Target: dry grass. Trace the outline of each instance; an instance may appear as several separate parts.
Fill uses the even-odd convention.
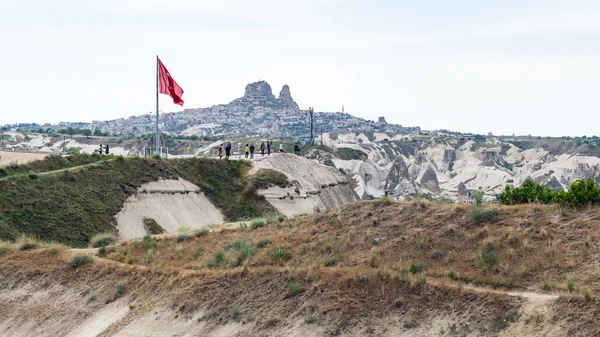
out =
[[[519,299],[493,294],[474,293],[459,287],[447,285],[458,280],[498,287],[540,289],[565,292],[569,286],[574,293],[556,305],[579,324],[588,324],[590,329],[599,327],[594,315],[600,306],[596,295],[600,287],[598,277],[600,210],[590,209],[579,212],[562,212],[558,207],[533,205],[489,207],[496,215],[479,223],[473,221],[471,207],[423,202],[359,202],[318,214],[269,223],[262,227],[210,232],[200,236],[190,234],[178,242],[177,236],[156,236],[123,243],[112,252],[107,249],[107,260],[98,258],[90,268],[70,268],[68,259],[60,260],[45,250],[28,251],[0,256],[0,277],[10,277],[11,282],[30,280],[32,275],[41,280],[85,282],[99,289],[99,296],[114,297],[114,285],[123,281],[134,290],[137,302],[173,306],[178,314],[185,315],[200,309],[209,310],[208,318],[231,319],[253,319],[262,330],[273,317],[297,319],[299,315],[318,321],[332,331],[342,331],[358,324],[396,315],[402,318],[407,329],[427,323],[430,319],[459,312],[471,330],[483,335],[495,335],[517,317]]]
[[[391,202],[387,205],[359,202],[340,209],[323,212],[318,217],[306,216],[253,229],[242,229],[213,234],[180,242],[179,258],[172,253],[173,238],[158,239],[154,254],[160,268],[167,270],[185,269],[198,270],[204,267],[204,261],[194,253],[200,246],[204,248],[204,257],[212,257],[235,239],[247,242],[256,253],[249,258],[248,267],[253,268],[281,265],[308,268],[325,265],[343,268],[362,266],[377,268],[385,267],[396,271],[423,272],[432,277],[447,277],[449,270],[463,280],[485,285],[523,288],[528,287],[541,288],[544,283],[548,291],[556,287],[566,289],[567,277],[577,277],[577,286],[588,288],[593,292],[600,290],[600,282],[589,267],[600,258],[599,242],[600,212],[596,209],[562,215],[557,206],[504,206],[492,209],[497,213],[494,219],[475,224],[471,216],[471,208],[459,205],[424,203]],[[126,244],[108,257],[123,262],[127,259],[133,264],[142,265],[146,251],[141,247],[132,248],[131,244]],[[285,257],[273,257],[277,247],[285,252]],[[219,268],[231,268],[238,264],[222,264]],[[261,242],[266,236],[270,241],[267,247]]]

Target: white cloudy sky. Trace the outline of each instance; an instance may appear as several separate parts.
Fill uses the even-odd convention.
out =
[[[290,85],[293,96],[303,109],[311,105],[319,111],[339,111],[344,104],[347,112],[371,119],[384,115],[388,121],[428,129],[444,128],[463,131],[544,135],[600,135],[600,1],[506,0],[471,1],[337,0],[220,0],[23,0],[15,1],[1,0],[0,5],[0,123],[79,121],[125,117],[153,111],[155,103],[155,54],[159,55],[184,90],[185,107],[203,107],[227,102],[242,95],[247,83],[263,79],[271,84],[276,95],[284,83]],[[166,96],[162,96],[161,111],[178,111]]]

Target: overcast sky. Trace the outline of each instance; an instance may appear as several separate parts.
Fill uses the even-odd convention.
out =
[[[390,122],[427,129],[447,129],[477,133],[551,135],[600,135],[600,1],[504,0],[469,1],[335,0],[210,0],[20,0],[0,2],[0,123],[79,121],[112,119],[151,112],[155,106],[155,54],[159,56],[183,89],[186,108],[205,107],[230,101],[243,95],[245,84],[263,79],[269,81],[276,96],[284,84],[289,84],[293,98],[305,109],[312,105],[319,111],[340,111],[343,104],[347,113],[371,119],[383,116]],[[161,111],[179,111],[180,107],[170,104],[168,96],[161,95]]]

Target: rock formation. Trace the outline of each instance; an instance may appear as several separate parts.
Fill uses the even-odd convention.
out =
[[[280,92],[278,100],[277,98],[277,103],[282,106],[298,109],[299,108],[296,102],[294,102],[293,98],[292,98],[289,86],[287,84],[283,86],[281,91]]]

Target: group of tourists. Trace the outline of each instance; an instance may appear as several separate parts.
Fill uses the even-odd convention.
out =
[[[231,142],[227,142],[227,144],[223,144],[219,147],[218,151],[218,155],[219,159],[222,159],[224,155],[226,159],[230,158],[232,151],[232,146]],[[270,156],[272,147],[273,145],[271,141],[267,141],[266,144],[263,140],[259,148],[261,156],[265,155]],[[253,160],[256,148],[254,144],[245,144],[244,150],[245,158]],[[297,141],[294,146],[294,154],[299,155],[300,153],[300,146]],[[241,147],[241,143],[237,144],[238,155],[238,159],[241,159],[242,150]],[[279,152],[281,153],[285,152],[284,149],[284,144],[282,141],[279,145]]]
[[[104,145],[100,144],[98,149],[97,152],[98,154],[102,154],[104,153],[108,155],[109,153],[109,146],[107,143],[104,147],[102,146]]]

